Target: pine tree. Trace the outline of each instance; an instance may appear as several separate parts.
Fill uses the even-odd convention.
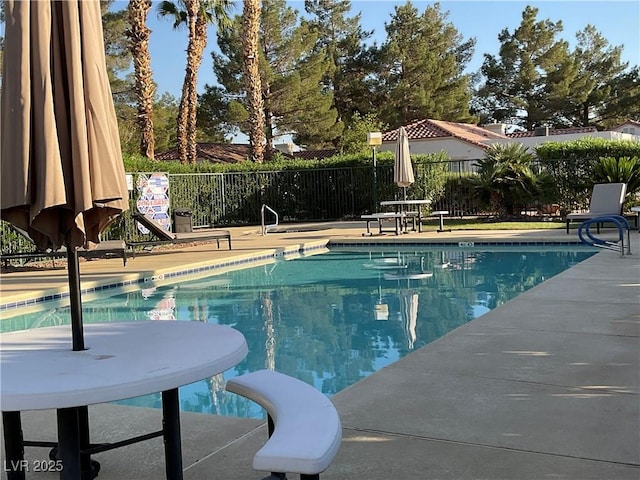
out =
[[[337,112],[337,122],[349,125],[354,114],[358,115],[373,111],[374,104],[371,102],[372,92],[368,78],[375,70],[374,62],[370,61],[372,48],[366,47],[365,41],[371,37],[373,31],[364,31],[360,24],[361,14],[348,18],[351,7],[351,0],[305,0],[305,11],[311,15],[310,25],[319,36],[315,49],[325,51],[330,68],[322,82],[333,91],[334,107]],[[335,144],[340,139],[336,137]]]
[[[593,26],[588,25],[585,29],[577,33],[577,46],[571,56],[578,67],[576,79],[567,98],[568,105],[563,109],[571,124],[581,126],[598,125],[603,119],[603,110],[609,103],[616,81],[621,79],[629,64],[621,61],[622,46],[613,47]]]
[[[471,96],[470,76],[463,72],[473,53],[475,39],[463,40],[462,36],[447,19],[448,14],[441,12],[439,4],[428,6],[422,14],[408,1],[405,5],[396,7],[389,24],[385,24],[387,39],[381,48],[380,55],[381,66],[379,75],[386,98],[381,113],[381,120],[393,128],[409,123],[414,120],[428,118],[465,122],[473,120],[468,110]]]
[[[563,28],[561,20],[555,23],[549,20],[537,21],[538,9],[527,6],[522,14],[522,21],[512,34],[506,28],[498,36],[501,45],[498,58],[485,54],[485,58],[481,71],[486,80],[477,93],[493,121],[513,123],[530,130],[537,126],[548,124],[552,117],[551,103],[568,91],[568,82],[575,78],[576,70],[571,61],[567,41],[556,40],[556,36],[561,33]]]
[[[335,138],[336,112],[332,108],[333,94],[321,81],[329,69],[324,52],[314,50],[317,38],[306,21],[299,19],[297,10],[287,7],[284,0],[264,0],[262,6],[260,37],[260,68],[264,107],[265,131],[268,151],[273,149],[274,141],[278,136],[292,134],[295,142],[314,147],[322,147]],[[236,121],[241,131],[248,133],[246,94],[242,73],[242,43],[240,35],[241,17],[236,17],[232,27],[218,33],[218,42],[221,53],[213,53],[214,71],[220,84],[224,87],[229,109],[229,121]]]
[[[631,69],[624,72],[610,81],[610,93],[605,102],[599,110],[599,125],[602,128],[610,128],[621,124],[626,120],[631,120],[640,121],[640,68],[636,66]]]

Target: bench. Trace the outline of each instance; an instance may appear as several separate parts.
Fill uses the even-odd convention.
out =
[[[319,474],[328,468],[341,445],[342,431],[340,419],[332,402],[321,392],[306,383],[287,375],[269,370],[260,370],[227,380],[226,390],[245,397],[259,404],[267,411],[269,439],[255,455],[253,461],[253,469],[260,471],[269,471],[273,479],[286,479],[286,473],[299,473],[301,480],[319,480]]]
[[[395,234],[398,235],[402,232],[403,221],[411,219],[413,225],[412,226],[413,230],[416,230],[416,224],[419,217],[419,212],[412,212],[401,212],[397,213],[391,212],[380,212],[371,214],[361,215],[361,219],[366,220],[366,226],[367,232],[362,234],[364,236],[371,236],[372,234],[370,227],[371,222],[377,222],[380,235],[384,232],[382,220],[394,220],[395,228]]]

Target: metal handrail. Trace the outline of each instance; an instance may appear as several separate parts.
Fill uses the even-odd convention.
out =
[[[264,203],[261,208],[261,217],[262,235],[266,235],[269,228],[272,228],[278,226],[279,218],[278,213]],[[265,223],[265,210],[269,211],[275,215],[275,223],[267,225]]]
[[[589,219],[581,223],[578,229],[578,236],[582,243],[593,246],[609,249],[620,252],[623,258],[625,254],[625,231],[626,233],[627,244],[626,251],[627,255],[631,255],[630,242],[630,225],[624,217],[619,215],[604,215]],[[618,233],[618,238],[617,242],[613,242],[595,237],[590,231],[591,224],[599,224],[611,221],[617,227]]]

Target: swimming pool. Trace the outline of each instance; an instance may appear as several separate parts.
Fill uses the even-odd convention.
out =
[[[290,260],[280,260],[273,263],[167,285],[143,284],[131,291],[83,303],[83,316],[86,323],[118,321],[155,320],[199,321],[229,325],[241,331],[246,337],[250,353],[233,371],[181,388],[181,410],[245,417],[262,418],[261,408],[245,399],[224,392],[224,379],[261,368],[274,368],[310,383],[328,395],[334,394],[363,378],[518,295],[595,253],[595,249],[576,247],[477,247],[435,247],[406,247],[332,248],[331,252]],[[3,331],[68,323],[68,307],[51,305],[47,310],[3,319],[1,327]],[[157,394],[119,402],[124,404],[159,407],[161,397]]]

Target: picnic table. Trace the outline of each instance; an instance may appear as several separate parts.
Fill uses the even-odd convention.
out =
[[[396,213],[405,214],[405,221],[403,223],[403,230],[405,233],[408,229],[408,223],[406,219],[410,218],[417,219],[418,222],[413,222],[413,230],[415,230],[415,224],[417,223],[417,228],[420,233],[421,231],[421,223],[422,219],[421,206],[430,204],[432,200],[426,199],[420,199],[416,200],[389,200],[380,202],[381,207],[394,207]]]

